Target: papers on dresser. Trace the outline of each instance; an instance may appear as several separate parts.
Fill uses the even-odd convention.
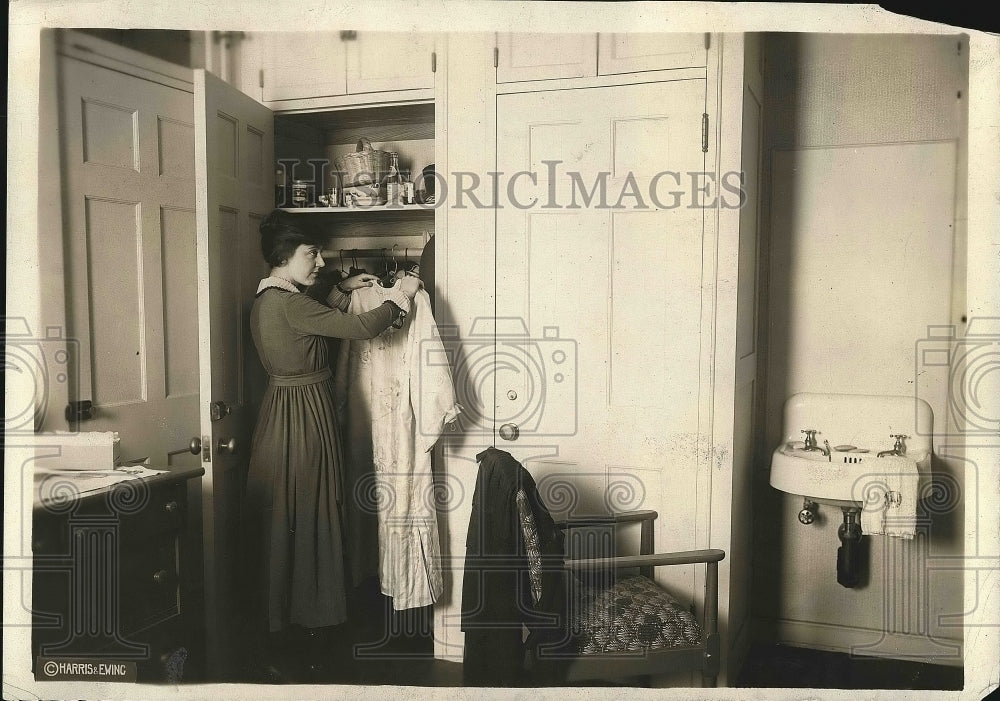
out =
[[[41,468],[36,468],[34,475],[35,501],[43,506],[54,507],[67,504],[80,495],[112,487],[116,484],[164,473],[166,470],[155,470],[139,465],[105,470],[73,471]]]

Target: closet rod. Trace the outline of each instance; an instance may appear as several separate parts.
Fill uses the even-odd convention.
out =
[[[321,251],[322,258],[336,258],[343,257],[344,259],[357,258],[379,258],[384,257],[389,258],[393,257],[402,258],[419,258],[422,252],[422,248],[414,248],[414,253],[409,253],[409,247],[403,248],[398,247],[394,248],[370,248],[366,249],[362,248],[346,249],[325,249]]]

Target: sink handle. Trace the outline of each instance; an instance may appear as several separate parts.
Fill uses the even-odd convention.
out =
[[[890,437],[894,438],[895,442],[893,450],[897,452],[898,454],[903,455],[906,451],[904,440],[910,438],[910,436],[903,434],[891,434]]]
[[[816,438],[817,430],[813,429],[806,429],[799,431],[806,435],[805,442],[805,449],[809,450],[817,447]]]

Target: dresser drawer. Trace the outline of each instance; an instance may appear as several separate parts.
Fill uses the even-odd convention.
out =
[[[139,539],[144,543],[153,535],[170,531],[177,532],[183,530],[187,516],[187,486],[183,482],[149,489],[144,493],[137,493],[131,501],[124,493],[117,501],[111,496],[112,507],[119,513],[121,539],[122,543],[130,545]]]
[[[119,587],[121,605],[119,618],[121,631],[126,635],[165,621],[181,613],[180,545],[178,534],[168,532],[149,537],[141,548],[135,548],[121,563]]]

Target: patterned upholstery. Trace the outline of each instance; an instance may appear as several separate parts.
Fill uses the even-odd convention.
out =
[[[693,615],[682,607],[674,598],[648,578],[640,576],[631,576],[601,590],[585,592],[578,600],[578,604],[570,614],[571,628],[578,652],[586,655],[614,652],[634,652],[700,644],[701,630]]]
[[[540,601],[542,593],[542,566],[538,530],[533,514],[526,495],[523,489],[519,489],[516,494],[516,499],[521,529],[524,541],[524,546],[529,565],[529,575],[532,597],[535,604]]]

